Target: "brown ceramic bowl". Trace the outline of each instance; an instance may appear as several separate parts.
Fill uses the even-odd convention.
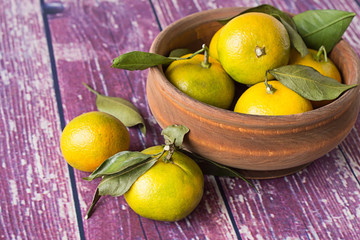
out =
[[[173,124],[181,124],[186,126],[191,130],[184,142],[185,147],[189,150],[219,163],[240,169],[245,177],[252,178],[269,178],[286,175],[297,171],[327,153],[334,148],[347,136],[354,124],[358,115],[359,107],[359,86],[348,91],[331,103],[322,107],[305,113],[285,116],[260,116],[241,114],[207,105],[189,97],[177,89],[166,79],[162,66],[150,68],[147,83],[147,96],[149,105],[154,116],[161,127],[165,127]],[[223,8],[196,13],[176,21],[159,34],[153,43],[150,52],[167,56],[172,49],[181,48],[200,49],[203,43],[208,45],[212,36],[221,26],[216,20],[234,16],[246,8]],[[330,57],[340,69],[345,84],[359,84],[360,80],[359,71],[360,67],[358,58],[346,41],[341,40],[332,51]]]

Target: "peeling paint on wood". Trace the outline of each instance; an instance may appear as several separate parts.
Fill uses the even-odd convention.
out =
[[[59,148],[60,126],[60,116],[64,116],[66,123],[81,113],[95,110],[95,96],[82,85],[83,81],[104,95],[124,97],[138,107],[146,122],[148,131],[146,138],[136,127],[130,129],[132,151],[163,143],[159,128],[150,111],[145,94],[147,70],[130,72],[111,68],[111,61],[120,54],[134,50],[147,51],[160,30],[182,17],[200,11],[219,7],[246,6],[250,7],[266,3],[295,14],[310,9],[338,9],[346,11],[360,12],[360,5],[355,1],[281,1],[277,0],[261,1],[200,0],[184,1],[168,0],[136,1],[62,0],[64,11],[48,16],[60,90],[60,96],[63,112],[59,113],[56,97],[39,1],[16,0],[0,3],[0,117],[0,147],[2,186],[0,190],[0,239],[80,239],[77,217],[83,218],[99,181],[88,182],[81,179],[89,174],[74,170],[79,203],[74,203],[68,166],[63,159]],[[129,208],[123,197],[103,197],[99,202],[92,217],[83,222],[84,238],[91,239],[357,239],[360,234],[360,148],[360,122],[359,118],[350,134],[338,147],[297,174],[277,179],[252,181],[259,190],[259,194],[242,180],[231,178],[218,178],[211,176],[205,177],[205,192],[202,201],[192,214],[184,220],[174,223],[158,222],[140,217]],[[359,55],[360,32],[359,19],[355,17],[344,37]],[[75,204],[80,206],[81,216],[77,216]]]
[[[0,200],[0,239],[75,239],[79,237],[76,216],[70,183],[68,177],[68,169],[61,155],[59,148],[60,124],[51,74],[50,62],[39,1],[16,1],[6,1],[0,3],[0,97],[1,101],[0,114],[0,156],[1,160],[0,173],[1,177]]]

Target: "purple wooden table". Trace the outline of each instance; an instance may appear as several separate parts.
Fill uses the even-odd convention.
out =
[[[0,176],[0,239],[360,239],[360,117],[346,139],[336,148],[300,172],[289,176],[270,180],[252,180],[259,194],[240,179],[205,176],[205,195],[195,211],[184,220],[175,223],[159,222],[139,217],[127,205],[123,197],[103,197],[99,202],[91,219],[83,219],[99,181],[88,182],[81,179],[89,174],[69,168],[60,153],[59,142],[63,126],[74,117],[88,111],[96,110],[95,96],[82,85],[83,81],[105,95],[122,97],[129,100],[139,108],[149,130],[145,139],[137,128],[130,128],[132,151],[163,143],[159,128],[148,107],[145,91],[147,70],[131,72],[110,68],[112,59],[123,53],[135,50],[148,51],[152,42],[159,32],[172,22],[192,13],[212,8],[238,6],[254,6],[265,3],[295,14],[309,9],[336,9],[360,13],[360,2],[351,0],[246,1],[218,0],[85,0],[6,0],[0,2]],[[360,56],[360,21],[356,16],[344,36]]]

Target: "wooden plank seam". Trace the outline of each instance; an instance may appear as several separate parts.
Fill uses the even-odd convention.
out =
[[[339,149],[345,160],[351,172],[358,184],[360,187],[360,181],[355,173],[355,172],[352,166],[351,165],[346,153],[345,152],[342,146],[340,144],[337,148]]]
[[[61,128],[63,130],[66,124],[65,121],[63,109],[62,105],[60,89],[58,79],[56,68],[55,58],[52,44],[51,35],[50,29],[47,16],[49,14],[54,14],[58,12],[63,6],[57,5],[56,7],[57,11],[54,11],[54,8],[49,8],[50,5],[45,3],[44,0],[40,0],[41,7],[42,11],[42,17],[44,24],[44,31],[46,35],[47,46],[48,48],[51,67],[52,76],[54,84],[54,88],[58,110]],[[79,197],[77,191],[76,182],[74,173],[74,169],[69,165],[68,166],[69,176],[71,185],[72,193],[76,215],[79,231],[79,235],[81,240],[85,240],[85,235],[84,228],[80,206]],[[48,10],[51,9],[51,11]]]

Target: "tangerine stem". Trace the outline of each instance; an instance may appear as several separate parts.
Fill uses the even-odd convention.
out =
[[[101,94],[90,87],[90,86],[85,83],[82,83],[88,90],[97,95]]]
[[[256,46],[255,51],[256,57],[259,58],[265,55],[266,55],[265,47],[262,47]]]
[[[211,64],[209,61],[209,51],[208,47],[204,44],[203,43],[202,48],[204,51],[204,60],[205,61],[201,62],[201,66],[205,68],[210,68]]]
[[[266,88],[266,92],[269,94],[274,94],[276,90],[272,85],[268,83],[268,80],[267,75],[269,71],[268,69],[265,74],[265,83],[264,81]]]
[[[319,49],[315,57],[315,60],[319,62],[321,62],[322,59],[321,58],[322,55],[324,59],[324,62],[327,62],[328,61],[327,57],[327,53],[325,47],[322,45]]]
[[[164,162],[167,163],[172,162],[171,158],[176,149],[174,144],[170,144],[170,145],[166,145],[166,147],[168,146],[169,148],[170,149],[166,150],[168,153],[164,159]]]
[[[204,50],[203,48],[197,51],[191,55],[185,58],[177,57],[168,57],[169,59],[176,60],[187,60],[192,58],[198,54],[202,53]]]

